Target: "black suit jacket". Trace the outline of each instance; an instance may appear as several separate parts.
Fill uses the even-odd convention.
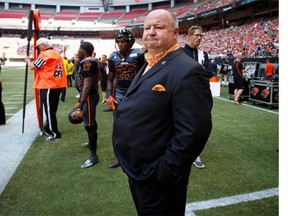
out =
[[[208,55],[209,54],[205,51],[203,51],[204,57],[204,61],[200,63],[198,60],[198,48],[192,49],[194,48],[192,48],[187,44],[185,44],[182,48],[184,49],[185,53],[198,62],[199,62],[199,64],[203,65],[203,66],[206,70],[207,74],[206,74],[208,79],[210,79],[214,74],[212,70]],[[196,51],[195,54],[193,54],[194,50]]]
[[[203,149],[206,143],[212,128],[211,118],[212,100],[209,84],[204,77],[205,72],[203,67],[186,54],[182,49],[178,49],[163,58],[153,67],[142,76],[142,74],[146,65],[143,66],[132,82],[124,99],[119,105],[115,114],[113,129],[113,145],[115,153],[120,164],[125,173],[130,177],[136,180],[155,179],[174,182],[178,180],[187,169],[190,169],[193,162]],[[153,91],[152,88],[158,84],[164,87],[166,91]]]

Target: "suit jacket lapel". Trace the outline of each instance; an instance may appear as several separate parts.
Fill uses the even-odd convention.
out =
[[[172,52],[167,55],[162,59],[158,62],[150,69],[143,75],[142,75],[147,65],[147,63],[145,64],[144,65],[137,74],[130,85],[129,89],[128,90],[127,95],[137,88],[143,81],[152,76],[164,67],[169,64],[170,60],[174,58],[174,57],[182,52],[181,49],[177,49],[176,51]]]
[[[158,63],[150,69],[143,75],[142,75],[147,65],[147,62],[143,67],[138,73],[133,80],[133,82],[131,83],[129,88],[127,92],[127,95],[134,91],[143,81],[152,76],[164,67],[166,63],[166,61],[165,60],[165,64],[158,64]]]
[[[127,95],[130,91],[130,89],[134,89],[135,86],[138,82],[140,78],[141,78],[144,71],[147,65],[147,63],[145,63],[136,75],[133,80],[129,87],[128,92],[127,90]]]

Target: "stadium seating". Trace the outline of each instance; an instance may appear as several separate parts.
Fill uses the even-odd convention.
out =
[[[102,14],[99,20],[97,21],[104,23],[112,23],[112,24],[118,21],[119,17],[120,19],[121,17],[125,12],[126,11],[113,11],[109,12],[109,11],[107,12]]]
[[[55,12],[41,12],[43,11],[40,12],[41,18],[41,19],[46,20],[52,19],[54,16]]]
[[[53,19],[56,20],[65,20],[70,21],[76,19],[77,15],[78,15],[78,11],[62,11],[60,12],[56,12],[54,15]]]
[[[134,20],[133,25],[138,25],[143,24],[144,21],[146,16],[147,16],[150,11],[146,10],[145,12],[140,15],[137,19],[138,20]]]
[[[93,21],[98,20],[98,18],[104,13],[100,12],[83,12],[79,13],[79,14],[77,18],[78,21]]]
[[[6,19],[10,18],[17,19],[22,19],[23,17],[27,17],[28,10],[19,10],[7,9],[3,9],[0,13],[0,18],[8,18]]]
[[[138,9],[136,10],[132,10],[129,12],[125,12],[118,20],[117,24],[121,26],[126,26],[134,22],[134,20],[135,20],[139,17],[148,10],[146,9]]]
[[[47,20],[52,19],[56,21],[70,21],[74,20],[79,21],[94,21],[112,24],[110,23],[121,25],[119,26],[136,25],[143,24],[144,19],[149,12],[147,8],[140,8],[134,9],[131,6],[131,11],[127,12],[122,9],[112,11],[102,12],[80,12],[80,8],[78,9],[62,9],[58,12],[56,12],[56,7],[39,5],[36,9],[39,9],[41,13],[41,19]],[[153,9],[166,9],[171,11],[176,14],[177,17],[181,18],[191,14],[198,13],[225,5],[226,5],[239,0],[216,0],[212,1],[204,0],[198,0],[195,4],[193,0],[189,0],[178,3],[173,7],[171,8],[169,2],[163,2],[163,4],[154,6]],[[0,9],[0,18],[11,18],[20,19],[27,16],[28,11],[30,10],[30,6],[25,6],[20,9],[20,3],[19,6],[12,5],[10,9]]]
[[[169,10],[175,14],[178,18],[183,17],[191,10],[191,8],[195,7],[193,3],[189,2],[191,3],[184,2],[179,4],[178,4],[174,7],[173,8],[169,8]]]

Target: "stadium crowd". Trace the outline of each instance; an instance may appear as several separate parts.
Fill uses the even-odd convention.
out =
[[[212,56],[228,56],[241,52],[244,56],[253,58],[254,57],[264,57],[271,56],[275,57],[278,56],[279,50],[279,19],[277,18],[264,21],[262,20],[245,24],[240,26],[232,26],[229,28],[217,30],[212,30],[207,32],[204,36],[203,41],[205,41],[205,47],[202,47]]]
[[[241,53],[246,57],[254,58],[255,57],[259,58],[264,57],[277,57],[279,53],[279,17],[265,20],[259,20],[247,23],[237,26],[231,26],[228,28],[206,31],[203,36],[203,49],[209,54],[210,58],[223,57],[233,57],[234,54]],[[179,44],[184,45],[187,40],[187,34],[181,34]],[[136,41],[141,44],[140,40]]]
[[[214,9],[225,6],[226,5],[228,5],[232,3],[238,2],[240,0],[217,0],[215,1],[209,1],[206,3],[205,3],[201,6],[197,8],[192,12],[195,14],[196,14],[206,11]]]

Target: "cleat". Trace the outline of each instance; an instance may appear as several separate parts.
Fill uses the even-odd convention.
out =
[[[46,137],[45,140],[46,141],[58,141],[62,138],[60,137],[56,137],[55,135],[55,137],[52,135],[50,135]]]
[[[201,169],[205,168],[205,164],[201,161],[200,157],[196,157],[198,158],[192,163],[198,168]]]
[[[80,166],[82,169],[91,167],[98,163],[99,163],[99,161],[98,157],[93,159],[91,160],[92,159],[88,159]]]
[[[82,143],[81,146],[85,148],[89,148],[90,146],[88,142],[84,143]]]

